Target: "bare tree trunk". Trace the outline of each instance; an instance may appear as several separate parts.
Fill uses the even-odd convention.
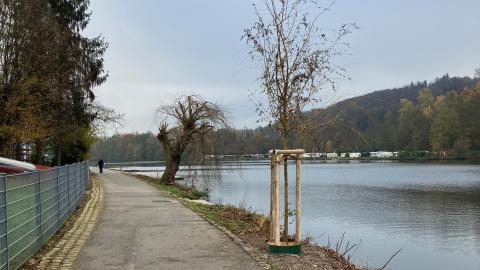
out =
[[[19,140],[17,140],[15,146],[15,159],[18,160],[22,160],[22,156],[21,141]]]
[[[62,147],[58,146],[57,151],[57,166],[61,166],[62,165],[61,158],[61,148]]]
[[[5,138],[0,135],[0,156],[7,156],[7,153],[5,147],[6,149],[7,142],[6,144],[7,140]]]
[[[284,208],[284,235],[283,235],[285,243],[288,244],[288,234],[289,214],[289,208],[288,204],[289,200],[288,191],[288,168],[287,159],[284,159],[284,186],[285,190],[284,195],[284,199],[285,203]],[[283,142],[283,146],[284,150],[288,150],[288,137],[285,137]]]
[[[179,168],[180,163],[181,159],[181,155],[169,153],[165,153],[166,157],[166,163],[165,170],[160,180],[160,182],[164,184],[169,185],[173,184],[175,181],[175,176]]]
[[[159,134],[156,136],[161,143],[164,150],[165,158],[166,162],[165,166],[165,170],[160,180],[160,182],[167,185],[172,185],[175,181],[175,176],[178,170],[179,170],[179,166],[181,161],[182,154],[185,150],[185,146],[188,142],[185,137],[181,136],[183,140],[180,142],[172,143],[168,136],[167,126],[165,124],[161,126]]]
[[[40,139],[35,142],[35,154],[32,158],[33,163],[38,164],[43,164],[43,160],[42,156],[43,152],[43,144]]]

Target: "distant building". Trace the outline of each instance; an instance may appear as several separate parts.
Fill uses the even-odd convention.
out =
[[[355,158],[360,158],[361,157],[361,153],[359,152],[354,152],[349,154],[351,155],[348,157],[352,158],[357,159]]]
[[[372,157],[379,158],[387,158],[394,157],[394,153],[393,152],[383,151],[379,151],[375,152],[370,152],[370,156]]]
[[[338,159],[338,154],[335,152],[331,152],[333,153],[329,153],[325,154],[327,155],[327,158],[334,159]]]
[[[304,153],[303,156],[305,158],[313,158],[313,154],[315,153]]]
[[[305,153],[304,152],[303,157],[308,159],[311,158],[319,158],[326,157],[326,153],[314,152],[308,152],[310,153]]]

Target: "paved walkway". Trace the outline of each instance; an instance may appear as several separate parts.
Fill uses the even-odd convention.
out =
[[[90,238],[82,249],[73,269],[174,269],[262,269],[255,261],[227,236],[180,203],[146,183],[120,173],[107,170],[100,176],[104,191],[104,209]]]
[[[74,261],[77,259],[81,249],[90,235],[101,210],[103,201],[103,192],[102,187],[97,177],[92,177],[93,185],[89,195],[91,195],[78,218],[68,232],[65,233],[62,238],[42,259],[37,268],[40,270],[45,269],[54,270],[58,269],[67,270],[72,269]]]

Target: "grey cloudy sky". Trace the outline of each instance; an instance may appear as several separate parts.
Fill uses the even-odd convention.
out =
[[[167,103],[180,94],[196,93],[225,106],[235,127],[257,127],[257,117],[248,96],[249,91],[257,89],[258,70],[249,57],[247,44],[240,40],[243,29],[251,25],[254,20],[252,5],[256,0],[92,0],[90,9],[93,13],[87,34],[104,36],[109,45],[105,58],[105,65],[110,75],[106,83],[97,89],[98,100],[103,104],[125,114],[125,126],[118,132],[147,131],[156,131],[155,110],[159,105]],[[336,92],[324,92],[324,98],[328,101],[360,95],[377,90],[405,85],[412,81],[429,81],[446,73],[451,75],[472,76],[475,68],[480,66],[480,19],[478,15],[480,1],[476,0],[391,0],[337,0],[329,14],[323,17],[322,24],[332,28],[343,22],[355,22],[362,28],[348,38],[351,48],[351,55],[338,59],[338,63],[347,69],[347,74],[353,80],[341,82]]]

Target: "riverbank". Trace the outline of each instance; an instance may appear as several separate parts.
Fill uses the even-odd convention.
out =
[[[201,199],[203,195],[200,193],[191,192],[192,188],[186,188],[180,185],[166,186],[158,183],[155,178],[141,175],[133,175],[137,178],[152,185],[160,190],[168,193],[182,202],[189,208],[200,215],[208,221],[221,229],[225,229],[243,242],[259,259],[263,260],[274,269],[284,270],[297,269],[325,269],[352,270],[361,269],[348,261],[349,253],[353,251],[356,247],[347,246],[339,240],[336,245],[335,249],[328,247],[323,247],[315,244],[312,238],[308,237],[302,241],[302,254],[298,255],[280,254],[272,254],[266,251],[266,242],[268,235],[269,221],[267,217],[244,208],[227,205],[211,205],[195,202],[195,199]],[[198,196],[191,196],[196,193]]]

